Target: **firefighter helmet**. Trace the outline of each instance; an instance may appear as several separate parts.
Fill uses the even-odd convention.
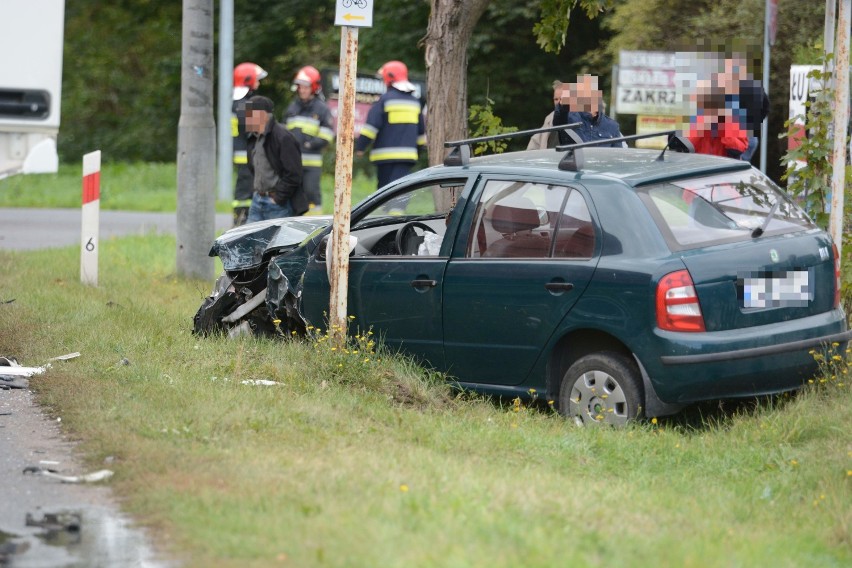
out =
[[[406,65],[399,61],[389,61],[382,66],[378,71],[378,73],[381,77],[386,85],[391,85],[396,82],[407,81],[408,79],[408,70]]]
[[[255,91],[259,86],[261,80],[267,77],[268,73],[260,66],[250,62],[244,62],[236,66],[234,70],[233,88],[233,100],[238,100],[243,98],[247,95],[249,91]]]
[[[408,70],[405,64],[399,61],[389,61],[382,66],[378,71],[379,76],[383,79],[385,86],[391,86],[401,91],[411,93],[416,91],[415,85],[408,81]]]
[[[312,94],[317,94],[321,89],[321,78],[320,73],[314,66],[305,66],[298,71],[293,81],[293,85],[310,85]]]

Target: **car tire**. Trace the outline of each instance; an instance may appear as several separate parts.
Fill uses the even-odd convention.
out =
[[[614,426],[622,426],[641,417],[643,408],[642,382],[636,363],[626,356],[615,352],[601,352],[584,356],[573,363],[563,377],[559,395],[559,409],[562,414],[582,426],[595,426],[607,424]]]

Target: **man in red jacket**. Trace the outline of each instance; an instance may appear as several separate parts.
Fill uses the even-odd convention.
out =
[[[711,86],[703,82],[698,85],[697,104],[698,111],[696,116],[692,118],[687,137],[695,148],[695,152],[739,159],[742,154],[748,147],[748,132],[742,128],[739,119],[727,105],[724,91],[715,86]]]

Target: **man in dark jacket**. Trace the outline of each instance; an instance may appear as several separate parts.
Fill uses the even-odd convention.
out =
[[[751,161],[759,142],[757,133],[769,112],[769,102],[768,97],[760,81],[755,80],[749,72],[746,60],[740,56],[735,56],[725,60],[725,71],[720,81],[721,85],[726,92],[730,106],[740,118],[741,126],[748,134],[748,147],[739,158],[745,161]]]
[[[302,168],[300,147],[294,136],[283,126],[276,122],[272,113],[274,106],[271,100],[262,96],[255,96],[246,101],[246,129],[250,134],[247,147],[248,163],[254,177],[254,192],[248,216],[248,222],[291,216],[303,215],[308,209],[307,199],[302,187]]]

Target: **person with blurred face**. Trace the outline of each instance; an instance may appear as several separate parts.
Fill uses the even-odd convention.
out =
[[[554,120],[554,124],[571,123],[581,123],[572,130],[578,135],[583,142],[590,142],[622,137],[618,123],[606,115],[603,109],[603,94],[598,88],[598,76],[586,74],[578,77],[577,83],[571,84],[561,94],[561,106],[568,110],[565,122],[561,122],[558,117]],[[560,132],[560,144],[569,144],[572,142],[564,132]],[[624,142],[620,141],[604,146],[625,147]]]
[[[699,81],[694,99],[696,106],[696,115],[691,118],[687,137],[693,145],[696,153],[702,153],[739,159],[742,154],[748,147],[748,134],[741,126],[739,118],[726,100],[726,95],[717,82],[705,81]]]
[[[249,133],[247,149],[249,167],[253,175],[253,187],[254,191],[248,215],[248,223],[270,219],[304,214],[308,209],[308,203],[302,185],[302,168],[300,147],[294,136],[282,125],[277,123],[273,115],[274,105],[270,99],[260,96],[252,96],[245,104],[245,117],[246,129]]]

